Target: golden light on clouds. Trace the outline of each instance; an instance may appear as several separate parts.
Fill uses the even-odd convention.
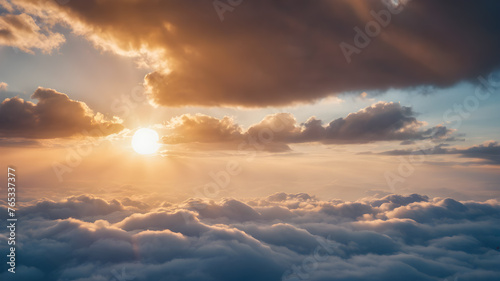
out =
[[[0,213],[9,221],[0,233],[0,252],[5,270],[0,272],[0,281],[31,280],[129,280],[228,281],[245,279],[260,280],[311,280],[498,280],[500,268],[495,266],[500,256],[500,59],[500,1],[476,0],[376,0],[300,1],[264,0],[161,1],[143,0],[0,0],[0,164],[1,168]]]

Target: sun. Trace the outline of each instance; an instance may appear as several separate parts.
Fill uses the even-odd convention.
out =
[[[132,144],[131,142],[132,147],[137,153],[142,154],[153,154],[159,149],[160,145],[158,142],[159,140],[159,136],[157,132],[151,129],[146,128],[142,128],[137,130],[134,135],[132,139]]]

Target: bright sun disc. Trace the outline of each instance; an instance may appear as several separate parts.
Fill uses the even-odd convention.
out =
[[[135,151],[140,154],[150,154],[155,153],[158,149],[160,145],[158,142],[159,140],[159,136],[157,132],[151,129],[143,128],[137,130],[134,135],[132,139],[132,146]]]

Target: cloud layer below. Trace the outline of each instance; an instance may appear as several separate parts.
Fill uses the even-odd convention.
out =
[[[129,199],[108,201],[88,195],[68,198],[59,202],[43,200],[24,204],[19,211],[24,219],[18,230],[18,258],[20,262],[16,275],[23,280],[111,280],[120,276],[126,280],[380,280],[494,280],[500,276],[498,266],[500,239],[500,202],[493,200],[482,202],[459,202],[449,198],[430,198],[416,194],[406,196],[390,195],[380,198],[369,198],[350,203],[338,200],[322,201],[310,195],[277,193],[272,196],[245,201],[226,199],[219,202],[191,199],[179,204],[166,204],[156,207]],[[0,251],[7,252],[7,236],[1,235]],[[9,280],[10,273],[2,272],[2,280]],[[1,214],[7,214],[5,207],[0,207]]]

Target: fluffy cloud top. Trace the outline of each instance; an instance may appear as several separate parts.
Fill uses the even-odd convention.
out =
[[[234,105],[253,107],[307,102],[339,92],[410,87],[424,85],[448,86],[463,80],[473,79],[498,67],[500,63],[498,33],[500,22],[497,15],[500,11],[500,3],[485,0],[477,1],[434,1],[430,0],[408,1],[267,1],[169,1],[73,0],[61,5],[52,0],[12,0],[18,10],[35,15],[48,22],[62,22],[100,47],[122,55],[143,57],[144,63],[155,69],[144,78],[154,102],[167,106],[201,105],[206,106]],[[340,46],[341,42],[357,48],[348,63]],[[361,38],[358,31],[373,34],[379,26],[378,36]],[[219,10],[224,10],[222,23]]]
[[[22,99],[17,97],[5,99],[0,105],[0,137],[7,137],[11,138],[16,137],[42,139],[68,137],[78,135],[102,136],[120,132],[124,127],[115,120],[109,121],[104,119],[103,115],[99,113],[95,114],[92,111],[85,103],[72,100],[66,95],[51,89],[43,88],[38,88],[30,98],[39,100],[37,104]]]
[[[286,113],[279,113],[266,116],[260,123],[251,126],[245,133],[230,117],[219,119],[204,115],[185,115],[172,119],[166,126],[171,130],[163,140],[167,143],[171,144],[182,143],[213,143],[238,144],[245,141],[252,141],[264,146],[272,144],[282,144],[286,145],[292,143],[316,142],[341,144],[364,143],[379,141],[401,141],[430,139],[431,140],[441,140],[448,139],[452,131],[443,126],[436,126],[422,131],[423,122],[418,121],[412,109],[396,103],[379,102],[343,118],[339,118],[330,122],[325,126],[322,121],[312,117],[304,123],[298,124],[293,115]]]
[[[118,201],[109,202],[90,196],[73,197],[60,202],[42,201],[25,204],[21,209],[24,219],[17,230],[18,240],[16,253],[23,262],[17,268],[16,276],[25,280],[118,280],[226,280],[439,280],[497,280],[500,273],[498,266],[500,239],[500,205],[498,201],[476,202],[461,202],[448,198],[430,198],[420,195],[391,195],[381,198],[364,199],[354,202],[334,201],[322,201],[306,194],[291,194],[279,193],[265,198],[256,198],[250,201],[227,199],[217,202],[194,199],[160,208],[147,208],[134,214]],[[7,252],[7,237],[0,236],[0,251]],[[11,280],[12,273],[2,271],[1,280]],[[5,207],[0,207],[1,214],[7,214]],[[5,266],[5,256],[0,259]]]
[[[92,216],[105,215],[119,211],[124,210],[123,204],[115,200],[108,202],[100,198],[96,198],[91,196],[80,195],[82,196],[71,197],[67,198],[63,201],[59,202],[44,200],[25,207],[22,211],[22,215],[28,216],[43,217],[49,219],[54,219],[79,218]]]

